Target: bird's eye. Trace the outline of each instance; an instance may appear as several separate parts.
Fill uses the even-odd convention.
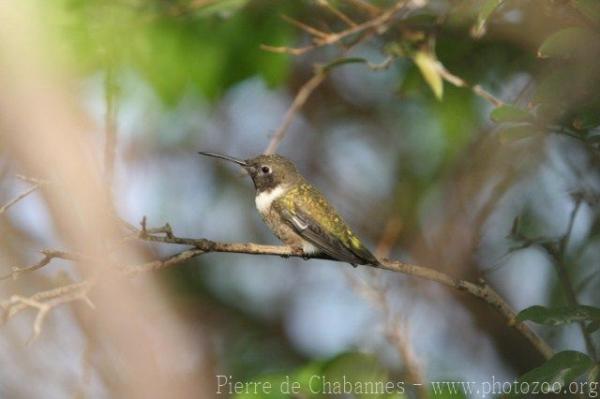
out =
[[[271,168],[268,166],[263,166],[262,165],[261,170],[263,174],[267,174],[271,173]]]

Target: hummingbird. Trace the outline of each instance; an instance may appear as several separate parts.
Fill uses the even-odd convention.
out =
[[[254,184],[256,192],[255,200],[256,208],[271,231],[285,244],[293,248],[295,252],[304,255],[323,255],[336,260],[347,262],[353,265],[380,265],[378,261],[346,224],[322,193],[305,179],[290,160],[278,154],[260,155],[254,158],[244,160],[225,155],[209,152],[198,152],[202,155],[229,161],[239,165],[248,173]]]

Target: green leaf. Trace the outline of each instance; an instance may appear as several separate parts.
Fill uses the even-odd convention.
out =
[[[473,35],[476,37],[481,37],[485,32],[485,26],[488,20],[496,9],[502,4],[504,0],[486,0],[479,10],[477,18],[477,22],[473,30]]]
[[[423,50],[418,50],[413,56],[413,60],[419,69],[424,79],[428,84],[432,90],[435,96],[439,100],[441,100],[443,96],[443,80],[440,74],[440,69],[439,62],[433,53]]]
[[[538,50],[538,57],[543,58],[571,58],[579,49],[580,51],[582,45],[588,43],[592,40],[595,40],[596,34],[592,31],[586,28],[578,27],[569,27],[571,28],[566,28],[552,34],[544,41]]]
[[[517,125],[504,127],[497,132],[499,141],[503,144],[523,139],[537,135],[539,132],[535,127],[530,124],[521,124]]]
[[[490,116],[492,120],[497,123],[508,122],[521,122],[531,120],[531,116],[528,111],[522,109],[512,105],[503,105],[496,108],[491,112]]]
[[[584,305],[580,305],[572,307],[565,307],[549,308],[542,306],[536,305],[523,310],[517,315],[516,320],[520,321],[524,321],[528,320],[540,324],[551,326],[556,326],[581,321],[596,321],[600,320],[600,308]]]
[[[535,104],[539,104],[543,103],[548,104],[562,104],[564,101],[564,97],[570,98],[570,88],[568,84],[573,75],[573,70],[570,68],[559,68],[542,77],[537,86],[533,97],[531,101]],[[557,93],[561,93],[561,96],[557,96]]]
[[[519,393],[529,397],[528,393],[523,390],[526,385],[523,383],[528,383],[529,389],[535,382],[542,393],[556,392],[560,393],[565,385],[575,380],[593,367],[594,363],[586,354],[575,351],[563,351],[556,354],[541,366],[531,370],[518,379],[519,383],[520,392],[512,392],[510,397],[517,397]]]

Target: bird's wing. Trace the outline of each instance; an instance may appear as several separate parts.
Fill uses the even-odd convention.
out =
[[[314,245],[325,254],[333,258],[353,264],[379,264],[377,260],[352,232],[348,228],[335,211],[325,200],[319,201],[314,201],[310,204],[311,214],[305,211],[307,204],[302,203],[308,197],[300,196],[294,196],[292,200],[294,202],[293,206],[281,206],[279,212],[285,222],[289,225],[304,239]],[[315,214],[319,218],[320,222],[310,215]],[[309,186],[308,190],[316,190]]]

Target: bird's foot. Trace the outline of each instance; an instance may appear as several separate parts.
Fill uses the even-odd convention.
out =
[[[303,258],[307,257],[306,256],[301,246],[291,246],[291,251],[292,255],[296,256],[300,256]]]
[[[302,246],[292,246],[292,252],[295,256],[299,256],[303,258],[304,260],[308,260],[310,259],[310,255],[304,251]]]

